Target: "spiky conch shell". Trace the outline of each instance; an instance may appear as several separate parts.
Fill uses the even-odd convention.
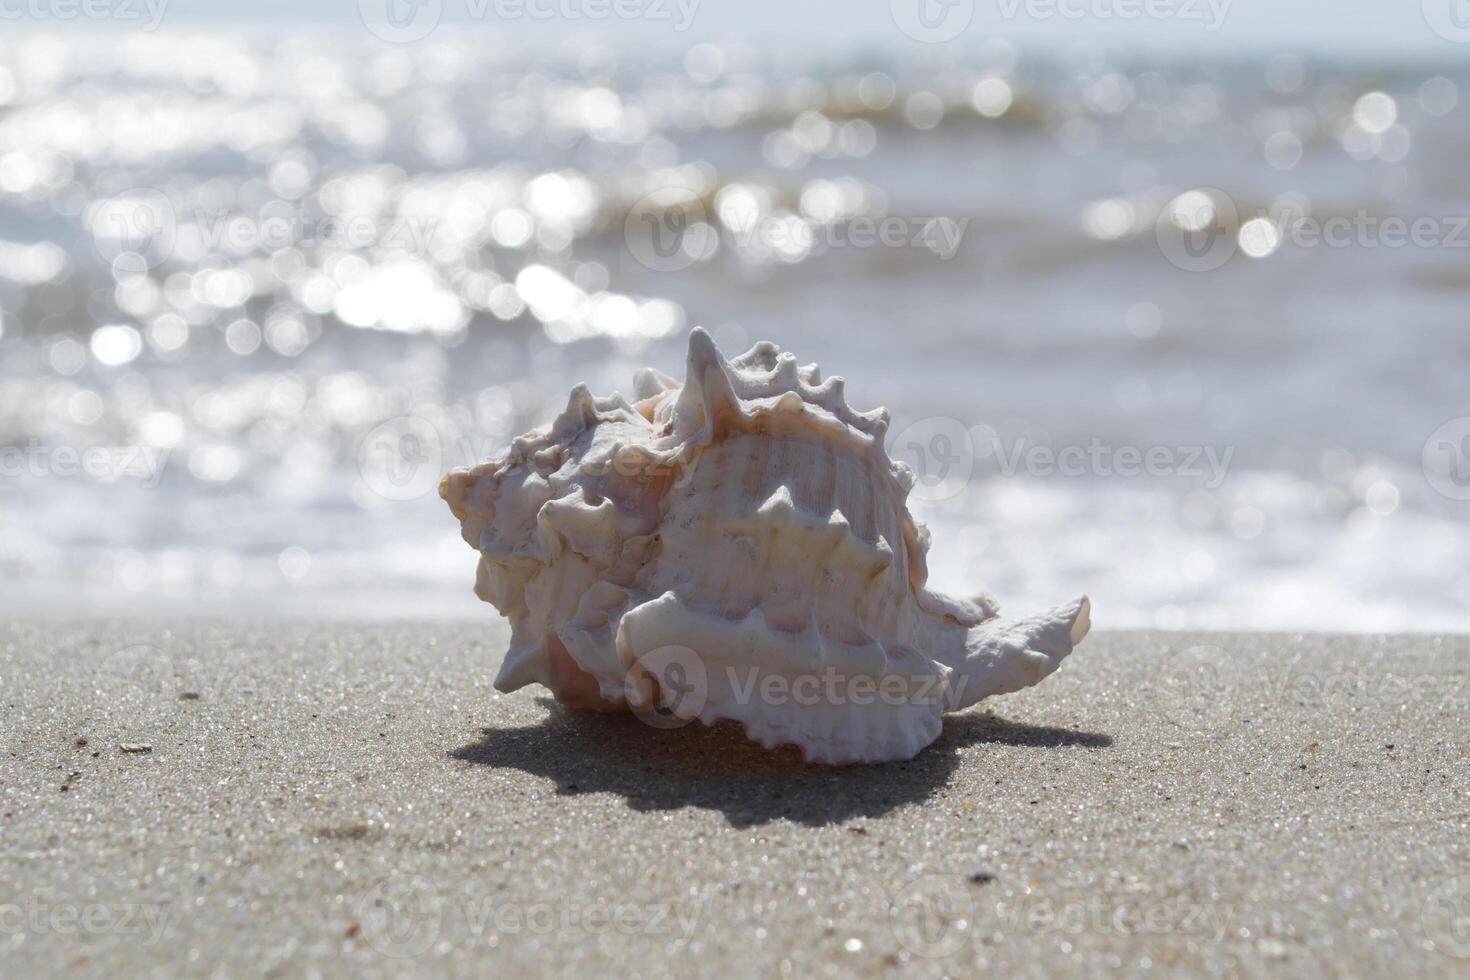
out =
[[[844,403],[842,378],[827,379],[766,341],[728,362],[702,329],[691,332],[684,385],[646,368],[635,379],[636,401],[594,397],[583,384],[573,388],[565,411],[549,425],[519,438],[498,458],[447,474],[439,488],[480,559],[475,592],[510,619],[513,638],[495,685],[504,692],[539,682],[570,706],[607,709],[662,709],[664,718],[737,721],[764,746],[794,743],[814,763],[876,762],[911,758],[940,735],[942,713],[1034,684],[1055,670],[1089,629],[1086,597],[1025,620],[1003,621],[988,597],[958,601],[925,588],[928,533],[905,509],[913,474],[883,452],[888,412],[857,413]],[[677,665],[678,682],[659,668]]]

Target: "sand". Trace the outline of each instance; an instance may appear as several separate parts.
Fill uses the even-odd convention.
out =
[[[530,691],[501,696],[490,685],[506,634],[491,616],[481,625],[32,620],[0,626],[0,973],[191,976],[628,974],[727,976],[1106,972],[1257,975],[1470,976],[1470,638],[1097,633],[1044,685],[950,718],[942,739],[910,763],[847,769],[807,768],[793,751],[766,752],[725,728],[658,731],[628,716],[568,715]]]

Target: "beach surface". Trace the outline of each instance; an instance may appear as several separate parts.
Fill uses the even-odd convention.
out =
[[[567,713],[530,690],[503,696],[490,686],[507,637],[503,625],[31,620],[0,625],[0,962],[6,975],[207,976],[553,975],[732,976],[1060,974],[1467,976],[1470,963],[1470,637],[1096,633],[1043,685],[948,718],[941,740],[908,763],[838,769],[804,766],[795,750],[765,751],[725,727],[658,730],[632,717]]]

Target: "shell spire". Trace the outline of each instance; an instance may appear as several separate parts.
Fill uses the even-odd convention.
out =
[[[440,490],[481,558],[475,591],[510,619],[513,639],[496,684],[504,691],[539,682],[567,703],[680,721],[734,719],[763,745],[796,744],[811,761],[842,763],[910,758],[939,735],[941,714],[1036,683],[1056,668],[1090,628],[1086,597],[1022,620],[1002,620],[989,600],[961,601],[927,589],[925,565],[928,536],[904,506],[912,477],[883,451],[889,413],[854,411],[845,401],[843,382],[764,341],[727,360],[705,330],[690,332],[683,384],[650,368],[637,372],[634,404],[576,386],[556,421],[517,440],[503,457],[447,475]]]
[[[685,381],[674,407],[676,433],[688,432],[701,444],[710,442],[721,419],[742,414],[742,403],[732,384],[732,370],[719,351],[708,333],[700,327],[690,332],[686,366]]]

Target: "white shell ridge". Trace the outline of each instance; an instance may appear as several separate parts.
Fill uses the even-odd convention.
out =
[[[833,763],[909,759],[940,735],[942,713],[1035,684],[1056,669],[1090,628],[1086,597],[1023,620],[1000,619],[990,599],[957,600],[926,589],[928,535],[905,508],[912,475],[883,451],[888,412],[856,412],[846,404],[842,383],[765,341],[727,361],[703,329],[690,334],[684,383],[645,368],[634,379],[635,400],[596,397],[579,384],[559,417],[481,465],[448,473],[439,489],[480,558],[475,592],[510,619],[513,640],[495,685],[506,692],[537,682],[574,707],[647,711],[656,723],[733,719],[762,745],[796,744],[810,761]]]

